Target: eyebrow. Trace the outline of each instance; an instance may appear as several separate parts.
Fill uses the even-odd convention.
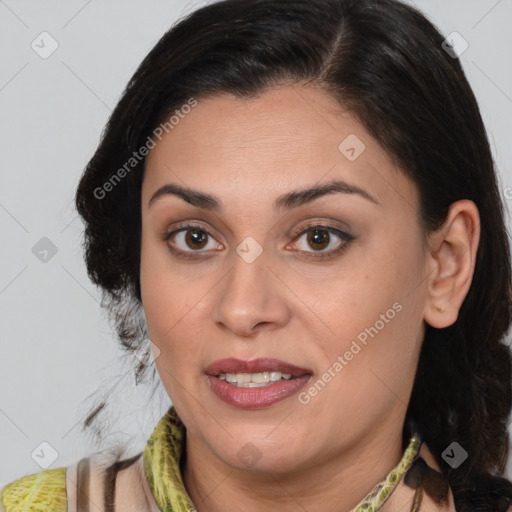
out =
[[[342,180],[335,180],[325,184],[301,190],[294,191],[286,193],[278,197],[274,204],[274,209],[279,210],[296,208],[328,194],[336,193],[355,194],[360,196],[376,204],[380,203],[369,193],[365,190],[357,186],[349,184]],[[174,195],[179,197],[188,203],[196,207],[216,212],[222,211],[222,201],[213,195],[196,190],[174,184],[166,184],[161,187],[153,194],[148,203],[148,207],[161,198],[168,195]]]

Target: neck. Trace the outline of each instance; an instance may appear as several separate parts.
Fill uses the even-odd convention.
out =
[[[228,510],[243,510],[247,512],[260,512],[278,507],[281,511],[314,510],[327,510],[350,511],[398,464],[402,456],[402,423],[395,417],[391,424],[383,424],[377,431],[373,430],[367,435],[362,437],[351,447],[329,455],[315,462],[301,464],[300,468],[288,473],[237,469],[224,463],[200,440],[187,434],[183,478],[185,486],[198,512],[224,512]]]

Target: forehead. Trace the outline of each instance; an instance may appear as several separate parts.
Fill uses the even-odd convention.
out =
[[[393,196],[410,197],[410,203],[414,205],[414,191],[412,185],[402,172],[398,172],[386,153],[351,113],[347,111],[331,95],[318,88],[296,85],[274,88],[254,98],[240,98],[225,94],[197,98],[197,106],[175,118],[176,124],[161,136],[161,140],[155,139],[156,145],[147,155],[143,191],[143,202],[157,188],[170,182],[206,191],[219,197],[236,193],[240,205],[256,201],[269,201],[284,191],[337,179],[341,179],[368,190],[374,197],[393,200]]]

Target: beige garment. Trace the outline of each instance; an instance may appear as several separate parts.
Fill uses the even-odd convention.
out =
[[[115,488],[115,512],[160,512],[146,479],[143,464],[142,453],[137,460],[130,466],[118,471]],[[89,512],[104,512],[104,496],[105,470],[111,463],[99,454],[89,457],[90,467],[90,476],[88,496]],[[414,501],[415,490],[407,486],[402,480],[378,512],[411,512]],[[66,475],[66,484],[68,504],[68,512],[83,512],[83,510],[77,510],[77,472],[80,462],[67,468]],[[424,492],[419,512],[456,512],[451,490],[449,490],[447,502],[438,504]],[[419,454],[431,468],[439,471],[439,466],[424,443]],[[512,512],[512,507],[508,510]]]
[[[115,486],[115,511],[130,512],[160,512],[146,479],[143,464],[142,453],[137,460],[130,466],[118,471]],[[105,512],[104,492],[105,488],[106,472],[112,461],[107,459],[100,453],[87,458],[89,465],[88,500],[89,512]],[[66,491],[68,503],[68,512],[84,512],[77,509],[78,498],[77,493],[78,470],[81,461],[66,469]]]

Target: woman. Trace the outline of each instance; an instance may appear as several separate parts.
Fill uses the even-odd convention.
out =
[[[100,145],[83,174],[75,201],[85,224],[86,261],[91,279],[103,289],[122,344],[129,351],[151,350],[159,376],[173,404],[151,435],[143,452],[130,459],[105,462],[98,453],[72,467],[49,470],[11,482],[2,492],[4,510],[206,511],[321,510],[344,511],[511,511],[512,484],[502,477],[508,452],[507,424],[511,405],[511,357],[503,338],[510,324],[510,254],[492,159],[478,106],[457,59],[443,48],[444,37],[417,11],[395,0],[226,0],[199,9],[166,33],[138,68],[107,125]],[[139,378],[148,370],[143,357],[136,369]]]

